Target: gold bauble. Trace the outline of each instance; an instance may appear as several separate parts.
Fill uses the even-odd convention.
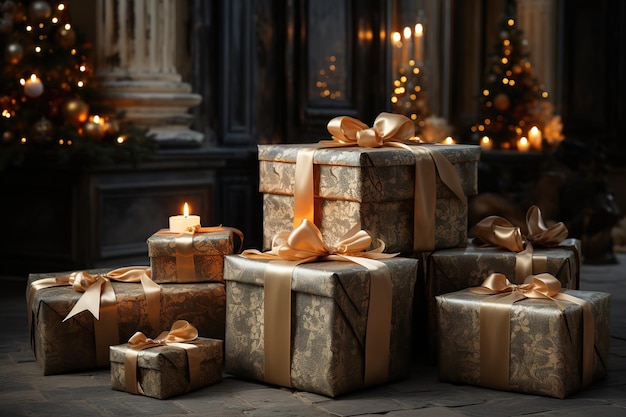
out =
[[[11,42],[7,44],[5,51],[5,58],[7,62],[14,65],[19,63],[23,57],[24,53],[23,47],[20,43],[16,42]]]
[[[103,126],[97,123],[91,121],[87,121],[83,126],[82,133],[86,138],[94,140],[98,140],[102,138],[104,134]]]
[[[493,104],[495,109],[499,111],[504,111],[508,109],[510,105],[510,99],[507,94],[501,93],[495,96],[493,100]]]
[[[34,140],[42,142],[50,142],[53,138],[54,130],[54,126],[52,122],[43,116],[41,119],[34,123],[31,134]]]
[[[66,120],[68,122],[74,125],[78,125],[86,121],[89,113],[89,106],[82,100],[78,98],[72,98],[64,102],[61,109],[62,114]]]
[[[4,133],[3,131],[2,140],[5,144],[6,143],[13,141],[14,137],[14,136],[13,132],[9,131],[5,131]]]
[[[52,11],[50,4],[48,2],[41,0],[32,2],[28,10],[28,15],[30,19],[35,22],[42,22],[47,19],[50,18]]]
[[[61,47],[65,49],[69,49],[75,45],[76,39],[76,34],[73,28],[66,29],[65,27],[60,27],[57,31],[55,35],[55,42]]]

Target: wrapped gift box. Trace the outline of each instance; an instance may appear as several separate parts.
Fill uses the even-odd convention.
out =
[[[191,391],[189,362],[186,350],[180,347],[164,345],[142,350],[138,353],[137,364],[137,381],[144,395],[160,399],[164,399]],[[198,385],[192,388],[196,389],[213,384],[222,380],[223,360],[223,341],[209,338],[198,338],[192,341],[184,343],[196,345],[200,359],[200,366],[193,371],[198,373]],[[125,360],[126,352],[131,349],[129,344],[110,346],[111,376],[112,389],[126,391],[125,368]]]
[[[318,149],[314,156],[315,223],[320,229],[326,241],[331,243],[336,241],[359,221],[362,228],[385,242],[389,252],[400,252],[408,254],[413,252],[413,217],[415,177],[415,158],[410,151],[391,147],[375,148]],[[293,230],[293,200],[296,156],[299,149],[304,149],[307,145],[259,145],[260,190],[263,194],[263,245],[266,250],[270,248],[272,239],[277,233]],[[444,248],[465,246],[467,237],[467,204],[461,202],[437,177],[435,227],[435,248]],[[477,164],[481,147],[469,145],[420,145],[440,152],[453,164],[460,178],[464,193],[468,196],[477,194]]]
[[[83,293],[75,291],[68,285],[37,290],[34,294],[31,309],[31,341],[37,362],[45,375],[87,370],[106,366],[98,363],[96,349],[94,323],[95,319],[89,312],[85,311],[63,322],[66,317]],[[141,284],[135,283],[112,282],[117,303],[119,343],[125,341],[138,330],[151,334],[170,327],[176,320],[183,319],[195,324],[200,336],[219,339],[223,339],[225,324],[225,285],[220,283],[161,284],[161,307],[159,327],[155,329],[150,325],[147,314],[147,304]],[[39,279],[53,277],[58,274],[30,274],[28,284]],[[108,355],[108,346],[98,346],[98,349]]]
[[[193,234],[193,253],[184,255],[177,244],[178,235],[164,230],[152,235],[147,241],[153,280],[158,283],[193,282],[223,282],[223,256],[233,253],[233,233],[229,231],[220,231],[207,233],[197,232]],[[193,262],[192,272],[182,272],[177,266],[177,262],[181,262],[180,257],[188,256],[188,262]]]
[[[353,263],[332,261],[300,265],[293,272],[291,284],[292,293],[290,382],[292,388],[321,394],[332,397],[363,388],[365,363],[364,348],[369,300],[370,275],[365,268]],[[269,262],[249,259],[239,256],[226,256],[225,261],[225,276],[227,292],[227,317],[225,347],[225,373],[265,382],[264,363],[264,275]],[[411,314],[414,285],[418,262],[414,259],[393,258],[383,261],[391,271],[392,293],[392,316],[388,373],[389,381],[408,377],[410,370]]]
[[[557,306],[555,301],[545,299],[524,299],[513,304],[510,313],[510,334],[508,387],[491,387],[512,391],[563,398],[583,388],[581,372],[582,366],[583,325],[582,308],[576,303],[564,302],[567,306],[562,312]],[[436,296],[438,319],[439,376],[442,381],[475,385],[485,385],[481,381],[480,326],[481,303],[488,295],[475,294],[467,290]],[[609,356],[609,329],[610,297],[607,293],[565,290],[565,293],[587,301],[591,304],[595,329],[593,353],[592,380],[600,379],[606,376]],[[485,364],[490,369],[498,369],[497,365]]]
[[[440,250],[427,254],[426,269],[426,304],[428,311],[428,336],[431,354],[436,347],[436,309],[435,296],[461,290],[470,287],[479,286],[488,275],[495,272],[502,273],[512,280],[515,275],[516,261],[516,253],[493,247],[479,247],[469,245],[466,247]],[[534,262],[534,274],[546,272],[556,277],[561,283],[563,288],[572,289],[579,289],[580,263],[580,241],[576,239],[567,239],[562,245],[550,248],[534,248],[534,254],[538,257],[546,257],[545,270],[539,267],[540,262]]]

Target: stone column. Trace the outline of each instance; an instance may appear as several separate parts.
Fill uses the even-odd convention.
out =
[[[516,9],[519,27],[524,31],[524,37],[529,41],[529,55],[539,82],[544,84],[546,90],[550,94],[555,94],[556,85],[555,84],[557,57],[557,26],[558,22],[557,15],[557,0],[518,0]]]
[[[203,139],[203,133],[189,130],[193,117],[188,110],[201,102],[201,96],[192,92],[189,84],[181,81],[182,77],[177,71],[175,64],[177,43],[176,22],[176,0],[96,0],[96,11],[96,71],[105,103],[113,106],[116,110],[125,112],[126,119],[148,128],[161,145],[199,145]]]

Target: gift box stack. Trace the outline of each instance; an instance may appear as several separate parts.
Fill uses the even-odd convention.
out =
[[[546,227],[538,207],[529,208],[526,234],[503,218],[490,217],[476,225],[476,239],[468,240],[468,197],[477,193],[478,146],[427,144],[414,140],[414,123],[402,115],[382,113],[371,127],[348,116],[332,119],[328,126],[332,139],[304,145],[259,145],[260,190],[263,194],[263,248],[233,253],[233,229],[209,230],[183,224],[181,230],[161,230],[148,240],[152,268],[140,272],[123,270],[104,273],[74,273],[62,276],[33,276],[29,301],[32,312],[33,346],[45,374],[97,367],[110,360],[113,388],[163,399],[221,379],[222,353],[224,371],[230,375],[333,397],[410,376],[413,353],[423,346],[437,354],[441,380],[564,398],[607,374],[609,294],[577,291],[580,269],[580,242],[569,239],[562,223]],[[68,345],[80,336],[80,352]],[[88,289],[83,297],[69,286]],[[141,332],[152,335],[169,328],[153,340]]]
[[[225,329],[225,286],[223,278],[223,256],[234,253],[235,234],[244,239],[237,229],[223,227],[201,228],[198,216],[172,216],[169,229],[160,230],[147,240],[151,267],[127,267],[110,270],[79,271],[57,274],[30,274],[27,299],[30,314],[31,342],[37,361],[45,375],[64,373],[111,367],[113,388],[160,398],[166,398],[221,380],[223,368],[223,341]],[[140,334],[147,340],[137,341]],[[181,326],[186,329],[181,337]]]

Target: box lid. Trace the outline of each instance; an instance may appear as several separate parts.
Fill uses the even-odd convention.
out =
[[[371,148],[355,147],[344,147],[340,148],[322,148],[317,150],[314,155],[314,163],[322,165],[363,166],[383,166],[414,165],[415,161],[411,152],[392,147]],[[475,161],[479,160],[481,150],[480,146],[460,144],[458,145],[430,144],[415,145],[435,150],[441,153],[452,163]],[[282,144],[278,145],[258,145],[258,160],[263,161],[273,161],[291,163],[295,163],[298,151],[310,147],[305,144]]]

